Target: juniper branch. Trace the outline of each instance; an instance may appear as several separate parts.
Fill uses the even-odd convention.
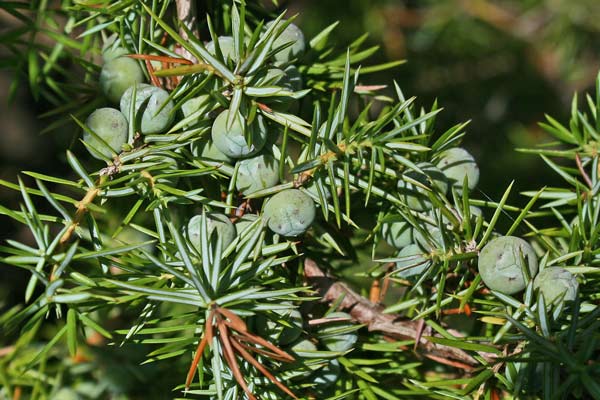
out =
[[[396,314],[383,313],[383,308],[355,292],[344,283],[339,281],[323,272],[314,260],[306,259],[304,263],[304,271],[307,279],[318,291],[324,301],[331,303],[343,297],[340,307],[349,310],[350,315],[358,322],[366,325],[368,330],[381,332],[390,337],[403,340],[420,338],[418,350],[423,355],[439,361],[446,359],[457,361],[468,366],[475,366],[479,364],[477,360],[466,352],[460,349],[430,342],[423,336],[436,336],[427,325],[421,333],[420,320],[408,320]],[[477,352],[480,356],[489,361],[493,361],[495,357],[492,353]],[[449,328],[448,332],[457,337],[461,336],[461,334]]]

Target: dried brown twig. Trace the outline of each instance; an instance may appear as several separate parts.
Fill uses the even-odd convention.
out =
[[[368,330],[381,332],[389,337],[397,339],[419,339],[415,350],[421,355],[445,364],[456,366],[470,370],[479,365],[478,361],[464,350],[448,346],[437,344],[427,340],[426,336],[436,336],[428,325],[423,326],[420,320],[408,320],[396,314],[383,313],[383,307],[372,302],[356,293],[345,284],[324,273],[312,259],[306,259],[304,263],[304,271],[308,282],[316,288],[324,301],[331,303],[343,297],[339,307],[348,310],[353,319],[360,323],[365,324]],[[493,361],[496,356],[490,353],[478,352],[478,354],[488,361]],[[457,337],[461,337],[461,334],[449,328],[449,333]]]
[[[249,332],[244,321],[233,312],[225,308],[213,305],[206,321],[203,335],[197,347],[195,356],[188,371],[185,388],[188,390],[192,382],[203,353],[207,345],[211,346],[215,335],[220,342],[223,352],[223,356],[235,379],[250,400],[257,400],[247,384],[237,361],[238,355],[253,366],[281,390],[293,399],[298,398],[287,386],[282,383],[255,358],[250,352],[256,353],[275,360],[286,362],[294,361],[293,357],[276,346],[259,336]]]

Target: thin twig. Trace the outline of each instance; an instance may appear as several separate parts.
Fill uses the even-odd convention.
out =
[[[219,333],[220,341],[223,346],[223,351],[225,359],[234,377],[240,386],[244,391],[250,400],[257,400],[247,385],[242,374],[238,363],[229,337],[229,333],[226,325],[223,320],[221,314],[216,314],[217,322],[217,326]]]
[[[273,352],[266,350],[262,348],[248,345],[243,337],[239,335],[231,334],[231,338],[236,340],[238,344],[239,344],[247,350],[248,350],[275,360],[289,362],[287,358],[280,357],[279,355]]]
[[[74,232],[79,225],[84,216],[88,210],[88,207],[100,193],[100,189],[95,187],[88,189],[83,199],[76,205],[77,209],[75,214],[75,218],[71,222],[67,230],[60,239],[60,244],[65,245],[71,238]]]
[[[586,172],[582,164],[581,159],[578,153],[575,153],[575,158],[578,169],[586,183],[589,187],[591,189],[593,189],[593,184],[590,178]]]
[[[270,342],[259,336],[249,332],[245,332],[237,331],[240,335],[239,341],[241,340],[252,343],[262,346],[272,352],[277,354],[280,359],[287,362],[291,362],[294,361],[294,357],[279,348]]]
[[[478,361],[462,349],[441,345],[428,341],[426,336],[436,336],[427,325],[421,335],[419,326],[422,322],[414,320],[408,320],[396,314],[383,313],[383,307],[377,305],[356,293],[345,284],[325,274],[313,260],[307,258],[304,263],[304,272],[309,282],[318,290],[324,301],[331,303],[342,298],[340,307],[348,310],[355,321],[366,325],[369,331],[379,331],[390,337],[403,340],[420,338],[418,342],[418,352],[431,358],[443,358],[452,360],[472,366],[480,365]],[[496,356],[490,353],[478,352],[479,355],[492,362]],[[451,334],[459,338],[461,334],[453,330],[447,330]]]
[[[238,316],[236,314],[225,308],[217,307],[216,311],[226,317],[230,321],[231,327],[235,330],[239,332],[247,332],[248,330],[246,325],[244,321]]]
[[[251,364],[257,369],[274,384],[278,387],[283,391],[294,399],[299,399],[288,387],[283,384],[261,364],[245,350],[244,346],[239,343],[235,340],[232,340],[231,343],[233,346],[243,358]]]
[[[187,392],[192,382],[199,363],[205,348],[207,344],[212,346],[213,330],[213,323],[214,311],[211,311],[206,321],[205,326],[205,330],[203,336],[198,345],[195,356],[192,362],[188,371],[185,387]]]

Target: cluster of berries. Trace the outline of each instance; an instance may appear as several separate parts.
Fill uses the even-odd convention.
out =
[[[481,250],[478,260],[478,268],[483,282],[489,288],[505,294],[514,294],[525,289],[527,280],[524,273],[526,269],[533,280],[533,285],[540,293],[548,304],[574,300],[578,289],[578,283],[574,275],[564,268],[556,267],[549,267],[538,273],[538,261],[534,249],[523,239],[512,236],[501,236],[493,239]],[[422,186],[433,187],[444,195],[452,184],[461,192],[466,181],[469,191],[475,188],[479,179],[479,170],[472,155],[462,148],[456,147],[440,153],[436,166],[427,162],[417,164],[423,173],[412,170],[405,172],[405,178],[398,181],[399,193],[411,210],[418,212],[432,213],[433,206],[427,193]],[[396,256],[396,274],[403,278],[420,277],[431,265],[430,252],[436,248],[440,248],[443,242],[442,233],[438,227],[427,225],[425,235],[416,229],[406,220],[397,218],[391,222],[385,222],[382,226],[382,235],[388,244],[400,250]],[[470,206],[470,216],[480,217],[482,213],[478,207]]]
[[[467,182],[469,191],[475,188],[479,179],[479,170],[474,157],[463,148],[457,147],[443,151],[439,154],[436,165],[428,162],[423,162],[416,164],[422,172],[411,170],[405,172],[397,184],[399,196],[412,211],[423,213],[435,218],[433,205],[425,187],[445,195],[451,186],[462,192],[464,182]],[[425,232],[418,230],[408,221],[401,217],[397,216],[386,219],[382,226],[382,236],[389,245],[399,250],[396,256],[396,272],[399,277],[406,278],[420,276],[432,265],[428,255],[434,248],[440,248],[443,242],[442,233],[438,227],[433,225],[425,225]],[[479,208],[471,206],[470,210],[471,216],[477,216],[483,214]]]
[[[169,130],[178,116],[169,92],[162,88],[144,83],[144,74],[137,61],[127,56],[127,49],[113,45],[106,46],[103,53],[104,63],[100,76],[100,86],[109,102],[119,105],[119,109],[106,107],[95,110],[86,120],[83,135],[84,143],[92,155],[99,159],[110,161],[133,141],[131,130],[143,136],[163,133]],[[239,112],[230,119],[229,109],[221,109],[209,93],[190,98],[181,105],[181,120],[192,121],[190,125],[208,119],[213,119],[210,138],[192,142],[191,154],[202,160],[216,161],[233,165],[237,171],[236,187],[244,196],[276,186],[280,180],[279,162],[265,146],[266,142],[275,142],[280,132],[279,127],[271,125],[262,115],[256,115],[250,120],[245,120]],[[297,189],[285,189],[266,199],[263,215],[269,228],[277,234],[290,237],[302,235],[311,225],[315,217],[315,205],[310,196]],[[282,48],[274,53],[271,65],[267,71],[259,77],[259,84],[281,87],[289,92],[299,92],[302,88],[302,78],[298,70],[291,62],[305,51],[305,42],[303,34],[297,26],[290,23],[273,42],[272,49]],[[221,238],[224,247],[236,238],[236,231],[226,215],[214,212],[207,217],[209,233],[216,231]],[[212,41],[206,44],[206,50],[216,56],[219,52],[225,62],[237,62],[233,37],[222,36],[217,39],[218,45]],[[270,97],[264,101],[273,109],[284,110],[298,106],[295,98],[283,95]],[[199,247],[199,219],[196,215],[188,223],[188,236],[195,247]],[[265,23],[265,29],[269,28],[275,21]]]
[[[532,246],[523,239],[512,236],[503,236],[493,239],[481,250],[478,261],[478,267],[482,280],[488,288],[507,294],[518,293],[526,288],[526,272],[533,280],[533,288],[537,289],[547,304],[554,304],[564,301],[572,301],[576,298],[578,287],[578,282],[574,275],[566,269],[559,267],[547,267],[538,273],[538,259]]]

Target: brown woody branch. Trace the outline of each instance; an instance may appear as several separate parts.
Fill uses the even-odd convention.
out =
[[[464,350],[429,342],[425,336],[437,336],[430,327],[423,324],[422,320],[408,320],[396,314],[383,313],[383,308],[356,293],[344,283],[324,273],[312,259],[306,259],[304,263],[304,272],[308,281],[320,294],[325,302],[333,302],[343,297],[340,307],[348,310],[353,319],[366,326],[369,331],[378,331],[389,337],[404,340],[418,338],[418,346],[415,346],[418,353],[428,358],[447,364],[471,370],[480,363]],[[490,361],[494,361],[495,355],[490,353],[478,352],[479,355]],[[448,329],[449,333],[458,338],[462,335],[458,332]]]
[[[196,14],[196,5],[194,0],[176,0],[177,17],[186,28],[192,33],[195,38],[199,39],[200,35],[199,34],[198,24]],[[191,61],[195,64],[198,60],[188,51],[184,48],[177,48],[176,52],[184,58]],[[189,38],[184,29],[180,29],[180,35],[186,42]]]

